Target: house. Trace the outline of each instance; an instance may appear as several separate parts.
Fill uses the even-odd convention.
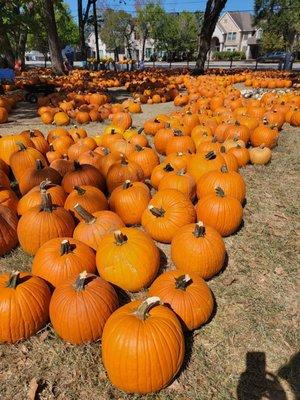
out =
[[[211,57],[215,51],[241,51],[245,53],[247,59],[256,58],[258,54],[258,40],[261,38],[262,30],[254,26],[252,19],[252,15],[248,12],[226,12],[219,18],[212,38]]]

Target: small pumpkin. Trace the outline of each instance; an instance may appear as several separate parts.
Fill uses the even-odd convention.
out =
[[[264,144],[262,144],[258,147],[254,147],[249,150],[250,160],[252,164],[260,165],[264,165],[270,162],[272,156],[272,152],[270,148],[264,146]]]
[[[175,174],[167,174],[160,180],[158,188],[159,191],[165,189],[176,189],[184,194],[193,201],[195,197],[196,193],[196,184],[193,176],[188,173],[187,174],[183,168]]]
[[[250,159],[249,150],[246,148],[239,145],[237,145],[237,146],[230,149],[229,152],[230,153],[234,155],[236,157],[238,164],[239,168],[244,167],[249,163]]]
[[[0,257],[12,250],[16,246],[18,242],[17,231],[18,219],[16,213],[11,209],[4,205],[0,204]]]
[[[128,160],[136,163],[142,168],[144,175],[144,179],[147,179],[151,177],[151,174],[154,168],[158,165],[159,165],[159,158],[155,151],[149,147],[142,147],[138,145],[135,146],[135,151],[131,153],[128,157]]]
[[[87,185],[88,186],[94,186],[98,188],[102,191],[106,190],[105,189],[105,180],[102,175],[100,171],[95,167],[91,165],[87,164],[81,164],[74,160],[74,170],[67,173],[63,178],[62,182],[62,186],[67,193],[71,193],[74,187],[77,186]]]
[[[224,159],[221,154],[213,151],[209,152],[199,152],[190,156],[187,161],[187,172],[191,174],[194,178],[196,183],[200,177],[205,173],[212,170],[216,170],[220,169],[223,164],[224,166]]]
[[[111,193],[115,188],[121,185],[124,181],[129,180],[133,182],[137,181],[141,181],[144,179],[144,175],[143,170],[140,165],[133,161],[129,161],[123,156],[120,161],[113,164],[109,169],[107,173],[106,179],[108,191]]]

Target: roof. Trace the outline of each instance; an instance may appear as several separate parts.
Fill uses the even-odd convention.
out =
[[[254,25],[252,23],[252,16],[250,13],[246,12],[228,12],[228,13],[234,21],[237,24],[241,31],[251,31],[255,29]]]

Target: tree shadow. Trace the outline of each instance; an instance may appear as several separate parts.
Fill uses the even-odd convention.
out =
[[[246,369],[240,376],[237,388],[237,400],[260,400],[266,398],[270,400],[287,400],[287,396],[276,375],[266,371],[266,356],[264,352],[247,352],[246,357]]]
[[[278,376],[288,382],[289,385],[291,390],[292,390],[295,395],[295,399],[300,399],[300,352],[294,354],[291,358],[288,363],[280,367],[278,371]]]

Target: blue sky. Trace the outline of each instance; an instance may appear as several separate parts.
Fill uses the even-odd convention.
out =
[[[189,11],[204,10],[205,8],[206,0],[163,0],[162,4],[167,11],[180,11],[184,10]],[[241,11],[245,10],[249,11],[253,9],[254,0],[228,0],[226,5],[225,10],[236,11]],[[126,0],[126,5],[119,3],[119,0],[103,0],[103,3],[107,6],[117,9],[123,9],[134,14],[135,9],[134,8],[135,0]],[[64,0],[69,4],[71,11],[72,15],[77,19],[77,0]],[[99,4],[102,0],[98,0]]]

